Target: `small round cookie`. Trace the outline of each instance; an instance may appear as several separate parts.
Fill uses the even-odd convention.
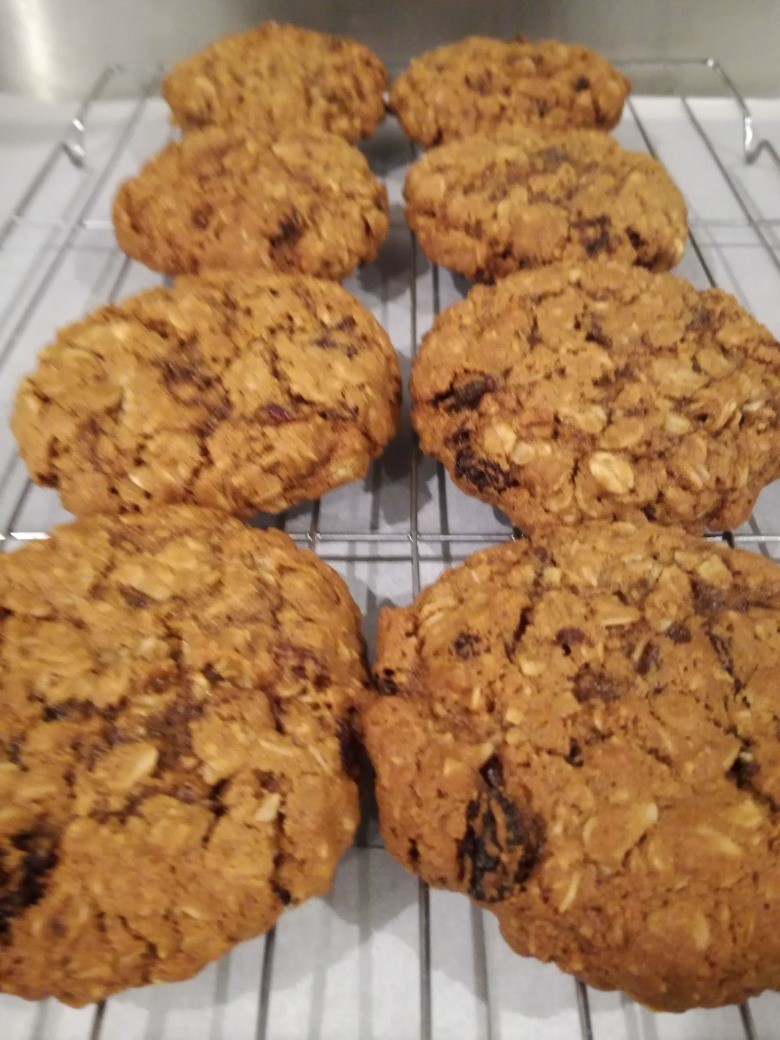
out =
[[[145,164],[139,174],[121,184],[112,208],[116,238],[125,253],[155,270],[169,274],[196,273],[204,269],[243,269],[295,272],[339,280],[350,274],[358,264],[375,259],[389,225],[387,191],[372,174],[362,153],[339,138],[327,133],[287,133],[277,139],[241,130],[216,127],[187,135],[183,140],[172,142]]]
[[[682,526],[692,533],[736,527],[748,518],[760,489],[780,475],[780,345],[725,292],[714,289],[699,292],[683,279],[610,262],[589,261],[576,267],[564,263],[508,276],[492,287],[479,286],[436,319],[415,360],[411,379],[412,417],[423,451],[441,460],[463,491],[498,506],[523,531],[534,534],[551,525],[576,525],[587,519],[649,519]]]
[[[400,398],[398,360],[387,336],[369,311],[337,284],[304,277],[222,272],[178,279],[173,288],[155,288],[96,311],[60,332],[55,341],[40,354],[37,369],[20,384],[10,425],[34,482],[57,488],[66,508],[76,514],[135,511],[175,502],[200,504],[245,517],[258,511],[277,512],[362,476],[396,430]]]
[[[662,165],[646,154],[625,152],[611,137],[596,130],[542,131],[524,128],[502,129],[495,135],[479,134],[436,147],[410,168],[405,182],[406,218],[427,257],[472,279],[490,280],[516,271],[565,260],[578,262],[590,258],[613,258],[654,270],[667,271],[681,259],[687,235],[685,201]]]
[[[330,568],[277,531],[262,532],[207,510],[178,505],[145,517],[94,517],[56,529],[51,539],[0,557],[0,680],[3,702],[0,726],[0,990],[32,999],[54,996],[77,1007],[131,986],[188,978],[239,942],[270,929],[285,907],[328,891],[337,861],[351,842],[360,815],[353,765],[353,717],[366,690],[360,615],[343,582]]]
[[[279,132],[295,127],[305,130],[327,130],[351,142],[372,134],[384,115],[385,68],[375,53],[355,40],[268,21],[248,31],[220,38],[202,51],[176,64],[162,82],[162,94],[172,110],[173,122],[187,131],[211,125],[244,125],[253,130]]]
[[[629,80],[598,54],[582,46],[564,44],[555,40],[530,41],[521,36],[509,42],[473,35],[455,43],[435,48],[412,60],[408,68],[393,82],[389,101],[409,138],[426,147],[479,132],[490,133],[503,126],[542,126],[546,128],[594,128],[607,130],[617,125],[631,85]]]
[[[620,989],[654,1008],[672,1011],[737,1002],[780,984],[780,746],[777,735],[780,658],[780,567],[759,555],[726,548],[642,521],[640,525],[595,523],[553,533],[541,545],[522,540],[478,553],[425,590],[411,606],[380,614],[376,675],[380,694],[363,711],[364,735],[374,768],[382,834],[392,856],[433,885],[465,893],[495,913],[505,938],[518,953],[553,962],[597,988]]]

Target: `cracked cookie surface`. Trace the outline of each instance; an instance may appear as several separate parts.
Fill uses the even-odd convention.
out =
[[[780,984],[780,703],[776,692],[780,657],[780,568],[760,555],[734,550],[644,522],[640,525],[595,523],[553,533],[540,542],[518,541],[478,553],[425,590],[411,606],[381,612],[375,670],[379,693],[362,713],[367,747],[376,772],[380,824],[389,852],[432,885],[466,893],[496,914],[504,937],[517,952],[553,962],[598,988],[621,989],[654,1008],[669,1010],[734,1003]]]
[[[212,125],[244,125],[255,130],[285,131],[293,126],[312,130],[323,129],[351,141],[370,135],[384,116],[383,92],[386,84],[386,72],[379,58],[367,47],[348,37],[326,34],[286,24],[266,22],[248,31],[220,38],[202,51],[176,64],[162,82],[162,94],[172,110],[174,123],[186,130]]]
[[[441,460],[461,489],[501,508],[517,526],[532,534],[555,524],[577,524],[586,519],[648,519],[682,526],[693,533],[735,527],[747,520],[761,487],[780,476],[780,347],[771,335],[722,290],[698,291],[682,279],[609,262],[591,261],[575,266],[563,264],[511,275],[491,287],[477,286],[437,318],[415,359],[411,381],[412,417],[423,451]]]
[[[0,557],[0,688],[0,989],[32,999],[53,995],[75,1007],[131,986],[187,978],[235,944],[269,929],[285,907],[328,891],[337,860],[350,844],[360,815],[351,759],[353,713],[366,688],[359,612],[339,576],[279,531],[262,532],[207,510],[178,506],[160,510],[152,517],[94,517],[55,530],[51,539]]]
[[[206,269],[245,269],[300,273],[339,280],[351,273],[358,264],[375,259],[389,226],[387,191],[374,177],[363,154],[339,138],[324,132],[301,133],[290,130],[277,137],[238,129],[215,127],[187,135],[183,140],[171,142],[119,188],[112,209],[117,242],[128,255],[155,270],[170,274],[193,273]]]
[[[434,148],[408,170],[404,191],[407,220],[427,257],[472,279],[489,280],[518,270],[557,262],[610,257],[653,270],[668,270],[681,259],[687,234],[685,201],[661,164],[646,154],[625,152],[609,135],[589,130],[554,132],[518,128],[493,135],[476,135]]]
[[[618,124],[631,82],[600,55],[582,46],[564,44],[554,40],[530,41],[522,37],[507,41],[473,35],[455,43],[436,48],[414,58],[407,69],[392,83],[390,102],[409,138],[426,147],[482,131],[489,133],[500,127],[539,126],[546,128],[593,128],[607,130]]]
[[[23,458],[35,482],[57,488],[65,506],[76,515],[140,510],[172,502],[191,502],[247,517],[257,511],[276,512],[362,476],[396,430],[400,393],[398,362],[391,343],[370,312],[338,285],[305,277],[224,273],[180,278],[173,288],[157,288],[100,309],[59,333],[55,342],[41,353],[36,370],[21,383],[11,423]]]

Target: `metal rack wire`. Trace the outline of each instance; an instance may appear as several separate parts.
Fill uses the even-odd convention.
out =
[[[0,258],[27,232],[37,241],[27,265],[14,274],[15,297],[0,317],[0,381],[10,395],[9,369],[19,373],[32,363],[32,328],[62,323],[64,318],[52,310],[56,294],[52,291],[84,234],[102,236],[105,261],[89,304],[113,301],[144,278],[113,242],[105,205],[158,88],[159,69],[142,74],[116,66],[106,68],[0,229]],[[464,498],[448,480],[441,466],[421,457],[411,437],[405,415],[403,431],[385,458],[375,463],[362,488],[342,489],[323,500],[263,522],[284,528],[301,545],[314,549],[350,579],[359,568],[375,576],[383,566],[406,574],[395,585],[412,597],[439,571],[483,545],[520,535],[487,507]],[[711,92],[725,97],[735,110],[730,126],[741,139],[742,161],[750,167],[763,161],[780,183],[780,158],[772,142],[759,136],[746,102],[717,60],[686,62],[625,62],[626,70],[641,77],[658,74],[672,84],[670,95],[683,118],[683,132],[699,142],[738,216],[730,222],[780,280],[780,240],[773,242],[780,216],[765,216],[738,182],[696,106],[679,84],[690,74],[705,77]],[[407,364],[428,324],[442,308],[462,295],[465,286],[447,273],[428,266],[398,214],[389,236],[396,255],[386,257],[386,270],[378,282],[365,273],[347,285],[368,304],[398,330],[393,337]],[[0,443],[0,538],[7,548],[44,536],[52,522],[66,517],[57,510],[53,494],[36,489],[29,483],[9,438]],[[422,882],[417,886],[418,1035],[423,1040],[444,1036],[436,1020],[432,939],[435,929],[430,891]],[[704,287],[719,281],[712,256],[727,221],[696,214],[691,223],[686,273]],[[262,940],[250,1034],[256,1040],[276,1036],[273,1014],[276,932]],[[711,536],[776,557],[780,552],[780,495],[774,494],[743,529]],[[482,913],[472,910],[474,978],[482,1004],[474,1035],[507,1038],[491,1013],[487,933]],[[90,119],[122,77],[139,81],[136,96],[116,123],[114,134],[93,164],[90,146]],[[613,1037],[585,985],[572,979],[575,1020],[583,1040]],[[408,146],[391,127],[380,152],[371,155],[395,190],[396,204],[404,166],[410,157]],[[631,140],[663,159],[655,124],[645,115],[643,102],[628,102],[627,131]],[[94,1040],[113,1040],[107,1012],[113,1001],[95,1008],[77,1035]],[[39,210],[41,201],[64,175],[75,176],[74,188],[52,212]],[[383,589],[368,581],[362,595],[370,630]],[[734,1019],[746,1040],[759,1038],[750,1006],[743,1005]],[[360,844],[367,854],[380,845],[375,827],[361,828]],[[397,304],[387,297],[387,269],[399,294]],[[45,1027],[28,1035],[49,1038]],[[145,147],[148,154],[163,141],[159,141]]]

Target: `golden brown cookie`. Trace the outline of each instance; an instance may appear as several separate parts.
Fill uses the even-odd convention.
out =
[[[187,978],[237,943],[269,929],[285,907],[328,891],[338,858],[350,844],[359,816],[357,787],[352,776],[352,717],[366,686],[360,616],[343,582],[331,569],[279,532],[254,530],[229,517],[190,507],[168,507],[148,517],[95,517],[56,529],[51,539],[0,557],[0,698],[0,990],[35,999],[53,995],[75,1007],[131,986]]]
[[[713,289],[699,292],[682,279],[609,262],[590,261],[574,267],[565,263],[509,276],[492,287],[479,286],[437,318],[416,359],[411,379],[412,417],[423,451],[443,461],[461,489],[499,507],[522,529],[532,534],[554,524],[576,525],[587,519],[649,519],[682,526],[694,533],[736,527],[748,518],[761,487],[780,476],[780,345],[725,292]]]
[[[384,331],[368,310],[337,284],[305,277],[227,273],[179,279],[174,287],[150,289],[117,305],[103,307],[59,332],[55,342],[41,353],[36,370],[20,384],[11,424],[30,474],[37,483],[57,488],[66,507],[77,515],[142,510],[173,502],[190,502],[245,516],[261,511],[276,512],[362,476],[397,428],[401,382],[396,355]]]
[[[384,66],[373,52],[355,40],[268,21],[248,31],[224,37],[174,66],[162,83],[162,94],[172,110],[173,122],[187,131],[211,125],[242,124],[256,131],[326,130],[350,141],[370,135],[384,116],[383,94],[387,78]]]
[[[610,257],[654,270],[668,270],[681,259],[687,235],[685,201],[662,165],[648,155],[626,152],[609,136],[594,130],[552,131],[522,128],[500,129],[495,135],[479,134],[435,148],[410,168],[405,183],[406,217],[427,257],[472,279],[489,280],[519,270],[563,260],[574,261]]]
[[[392,84],[390,103],[409,138],[427,147],[478,132],[489,133],[502,126],[542,126],[546,128],[594,128],[607,130],[618,124],[631,85],[629,80],[598,54],[582,46],[564,44],[555,40],[529,41],[521,36],[509,42],[473,35],[455,43],[435,48],[412,60],[408,68]]]
[[[208,268],[296,272],[335,279],[345,278],[358,264],[374,259],[389,227],[387,191],[373,176],[363,155],[338,137],[324,133],[289,133],[277,138],[241,130],[213,128],[187,135],[182,141],[172,142],[144,165],[140,173],[122,184],[114,201],[113,218],[118,243],[128,255],[154,269],[170,274],[195,273]]]
[[[654,1008],[674,1011],[741,1001],[767,988],[780,988],[780,759],[777,682],[780,666],[780,568],[759,555],[733,550],[644,522],[639,525],[594,523],[550,534],[543,543],[515,542],[478,553],[423,592],[411,606],[381,613],[375,674],[382,694],[364,711],[364,732],[376,775],[381,829],[390,853],[432,885],[463,892],[495,913],[506,941],[519,953],[555,963],[597,988],[621,989]]]

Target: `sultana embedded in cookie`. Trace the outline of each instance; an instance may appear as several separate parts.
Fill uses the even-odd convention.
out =
[[[681,259],[687,235],[685,201],[662,165],[648,155],[626,152],[609,136],[594,130],[551,131],[519,127],[474,135],[432,149],[410,168],[405,183],[406,218],[427,257],[472,279],[489,280],[517,271],[563,260],[577,262],[591,258],[611,258],[657,271],[669,270]]]
[[[144,510],[175,502],[198,504],[246,517],[258,511],[277,512],[362,476],[397,429],[401,384],[396,355],[383,329],[369,311],[337,284],[305,277],[223,272],[180,278],[172,288],[155,288],[98,310],[60,332],[39,357],[37,368],[19,387],[11,425],[33,481],[57,489],[66,508],[77,515]]]
[[[780,672],[780,568],[768,559],[644,522],[592,523],[551,533],[541,542],[513,542],[478,553],[428,587],[410,606],[381,612],[375,670],[379,693],[363,710],[363,731],[374,768],[382,834],[390,854],[433,886],[464,893],[495,913],[505,938],[517,953],[553,962],[597,988],[620,989],[656,1009],[673,1011],[738,1002],[780,984],[780,751],[777,677]]]
[[[423,451],[443,461],[459,488],[502,509],[516,526],[531,534],[559,524],[576,525],[588,519],[648,519],[681,526],[693,533],[731,528],[747,520],[760,489],[780,476],[780,344],[726,292],[714,289],[699,292],[684,280],[668,274],[654,274],[613,261],[591,261],[574,266],[564,263],[508,276],[491,287],[478,285],[436,319],[415,360],[411,380],[412,418]]]
[[[114,228],[119,245],[130,256],[155,270],[170,274],[195,273],[207,269],[246,269],[308,274],[340,281],[361,263],[374,260],[389,228],[387,193],[358,150],[330,133],[289,130],[278,136],[236,128],[215,127],[187,135],[183,140],[171,142],[144,165],[140,173],[121,184],[113,205]]]
[[[32,999],[54,996],[76,1007],[132,986],[188,978],[236,944],[270,929],[285,908],[328,891],[337,861],[351,842],[360,814],[351,751],[355,710],[366,690],[360,615],[343,582],[330,568],[279,532],[254,530],[227,516],[177,505],[144,517],[93,517],[56,529],[50,539],[0,557],[0,865],[0,990]]]
[[[548,129],[582,128],[611,129],[619,122],[631,82],[600,55],[584,46],[565,44],[555,40],[531,41],[521,36],[509,41],[477,36],[473,36],[428,51],[411,61],[410,65],[392,84],[390,102],[408,136],[425,148],[478,132],[491,133],[501,127],[539,126]]]
[[[177,63],[163,81],[162,92],[171,109],[173,122],[187,131],[213,125],[242,125],[257,131],[285,131],[294,126],[303,130],[326,130],[353,142],[372,133],[384,115],[384,93],[387,77],[383,64],[370,49],[349,37],[326,34],[288,24],[265,22],[250,30],[220,38],[200,52]]]

